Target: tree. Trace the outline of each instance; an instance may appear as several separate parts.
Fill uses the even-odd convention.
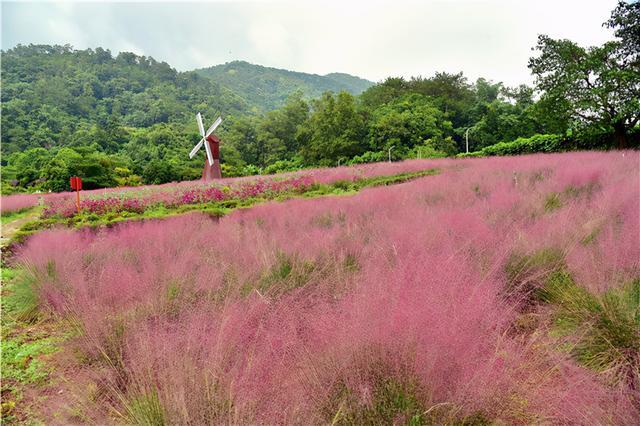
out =
[[[566,115],[581,126],[603,126],[612,130],[615,143],[620,148],[625,148],[628,143],[628,132],[640,121],[640,63],[637,49],[629,49],[629,42],[637,42],[639,3],[625,4],[621,3],[613,12],[611,20],[607,24],[616,29],[615,34],[621,39],[605,43],[601,46],[584,48],[569,40],[555,40],[545,35],[539,36],[537,47],[540,55],[529,59],[529,67],[536,78],[537,89],[542,93],[541,100],[548,108],[548,114]]]
[[[149,162],[144,169],[142,176],[144,183],[149,184],[160,184],[180,180],[180,177],[172,163],[155,159]]]
[[[604,25],[615,30],[614,33],[616,37],[620,38],[623,44],[622,48],[626,49],[630,55],[632,60],[636,62],[640,59],[640,2],[636,0],[630,2],[620,1],[612,13],[611,17]]]
[[[239,152],[241,158],[245,163],[258,165],[264,162],[263,149],[258,140],[256,127],[258,120],[252,117],[242,117],[238,118],[230,118],[227,127],[221,135],[221,139],[225,142],[221,149],[226,149],[226,145],[232,147]]]
[[[287,158],[289,159],[295,155],[299,147],[298,144],[297,134],[300,127],[308,117],[309,113],[309,107],[306,101],[302,100],[302,92],[297,92],[289,98],[286,104],[280,109],[269,112],[258,126],[257,131],[257,137],[262,150],[261,161],[255,164],[262,166]]]
[[[313,111],[307,122],[300,128],[301,154],[305,163],[309,165],[333,165],[341,158],[350,158],[366,151],[366,147],[364,142],[366,129],[364,119],[356,109],[354,96],[346,92],[341,92],[337,95],[327,92],[319,99],[312,103]]]
[[[434,76],[428,79],[416,78],[412,79],[411,84],[413,91],[430,97],[434,100],[434,104],[447,115],[448,119],[452,122],[454,128],[462,127],[466,125],[468,121],[468,114],[473,105],[474,99],[474,92],[472,87],[468,83],[462,72],[455,74],[451,74],[444,72],[437,72]],[[489,89],[490,85],[483,79],[481,79]]]
[[[452,124],[447,119],[444,113],[434,106],[430,98],[417,94],[408,94],[375,110],[372,115],[372,119],[369,128],[370,148],[374,151],[386,150],[394,145],[396,151],[404,154],[417,146],[421,146],[427,142],[437,150],[450,151],[451,147],[446,137],[452,134]]]

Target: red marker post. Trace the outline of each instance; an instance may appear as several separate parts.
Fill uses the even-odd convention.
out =
[[[80,212],[80,197],[79,193],[82,188],[82,182],[81,178],[77,176],[74,176],[70,178],[70,183],[71,189],[76,191],[77,196],[76,197],[76,205],[78,213]]]

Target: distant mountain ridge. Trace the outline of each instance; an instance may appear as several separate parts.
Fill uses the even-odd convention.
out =
[[[345,73],[331,73],[324,76],[257,65],[244,61],[233,61],[227,63],[195,70],[200,75],[211,79],[242,97],[250,104],[255,105],[261,111],[268,111],[282,106],[288,97],[296,91],[301,91],[305,98],[318,98],[323,92],[330,91],[335,92],[346,91],[354,95],[359,94],[376,83]]]

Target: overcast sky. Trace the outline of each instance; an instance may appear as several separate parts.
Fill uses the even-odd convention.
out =
[[[8,2],[2,0],[2,50],[21,44],[70,44],[79,49],[105,47],[113,52],[130,51],[164,61],[181,71],[214,65],[237,59],[268,66],[313,73],[345,72],[375,81],[391,76],[428,76],[437,71],[464,72],[471,80],[481,76],[513,85],[532,81],[526,64],[538,34],[544,33],[556,38],[568,38],[585,45],[599,44],[611,37],[611,33],[601,26],[615,6],[615,0],[543,0],[353,1],[236,1],[189,3],[165,2],[35,2]]]

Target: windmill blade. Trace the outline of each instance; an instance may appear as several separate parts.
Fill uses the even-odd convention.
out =
[[[221,123],[222,122],[222,118],[223,117],[219,116],[206,132],[205,137],[209,136]]]
[[[205,135],[202,117],[200,112],[198,112],[196,116],[200,133],[204,138],[205,136]]]
[[[212,153],[208,142],[205,142],[205,147],[207,156],[209,163],[210,166],[213,166],[214,162],[212,155]]]
[[[205,140],[204,138],[200,140],[198,144],[195,145],[195,146],[189,154],[189,158],[193,158],[197,152],[201,147]]]

